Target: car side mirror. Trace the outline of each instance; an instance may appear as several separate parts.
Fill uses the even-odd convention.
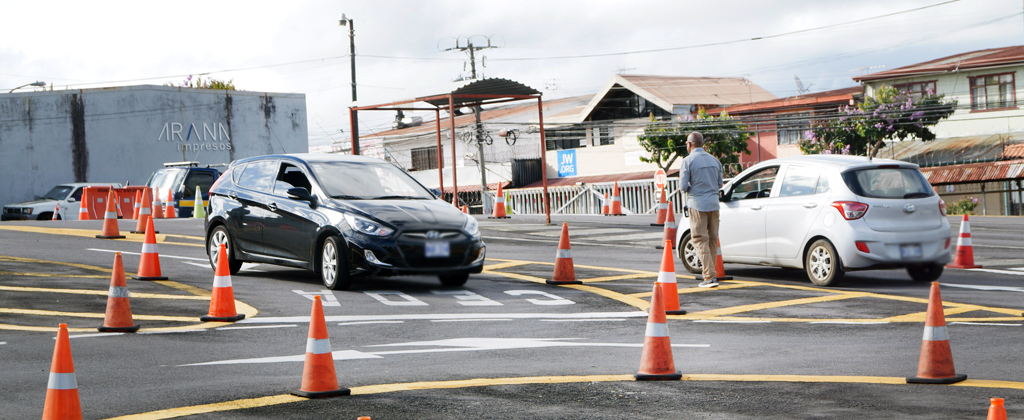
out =
[[[66,200],[67,202],[72,203],[78,201],[75,198],[71,197]]]
[[[719,190],[719,201],[722,202],[728,202],[728,195],[726,191],[724,190]]]
[[[287,190],[288,197],[304,201],[309,201],[311,208],[317,204],[317,200],[315,196],[311,195],[305,188],[300,188],[291,188]]]
[[[438,198],[440,198],[443,196],[443,192],[439,189],[435,188],[431,188],[430,190],[433,195]]]

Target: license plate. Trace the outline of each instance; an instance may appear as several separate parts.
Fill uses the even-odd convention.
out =
[[[446,258],[450,256],[450,247],[448,242],[440,241],[430,241],[426,242],[425,251],[425,256],[428,258]]]
[[[912,244],[914,245],[901,245],[900,249],[902,258],[921,258],[923,254],[922,255],[922,250],[920,245]]]

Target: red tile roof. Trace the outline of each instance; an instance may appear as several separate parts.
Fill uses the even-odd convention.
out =
[[[931,185],[952,184],[972,182],[1007,180],[1024,178],[1024,160],[1018,160],[994,162],[966,164],[929,168],[922,168],[921,170]]]
[[[812,93],[784,98],[736,105],[722,108],[710,109],[705,112],[711,115],[716,115],[723,111],[732,114],[739,114],[750,113],[781,108],[788,108],[800,106],[809,106],[829,104],[833,106],[839,104],[848,104],[850,100],[863,94],[863,86],[857,86],[848,88]]]

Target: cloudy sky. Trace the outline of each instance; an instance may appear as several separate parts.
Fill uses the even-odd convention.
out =
[[[546,99],[597,93],[614,73],[690,76],[745,76],[779,97],[796,95],[795,74],[813,92],[855,86],[851,77],[978,49],[1024,45],[1024,3],[1020,0],[756,0],[705,2],[672,0],[636,2],[618,1],[455,1],[232,1],[114,2],[0,0],[5,22],[0,29],[0,90],[43,80],[56,89],[181,82],[189,74],[233,81],[240,90],[306,93],[310,144],[315,146],[349,139],[348,107],[352,105],[348,30],[337,22],[343,12],[354,21],[359,105],[366,105],[449,91],[455,78],[468,75],[467,54],[444,50],[471,37],[478,46],[490,40],[494,48],[483,51],[477,69],[483,76],[513,79],[542,91]],[[362,119],[361,134],[389,128],[393,114],[378,111]]]

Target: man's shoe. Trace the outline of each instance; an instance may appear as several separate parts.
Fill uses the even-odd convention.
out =
[[[706,280],[698,284],[698,287],[707,288],[711,288],[720,286],[716,279],[712,279],[710,280]]]

